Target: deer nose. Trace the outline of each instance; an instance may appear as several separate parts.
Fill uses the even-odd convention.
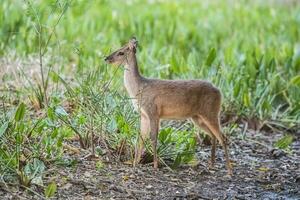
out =
[[[109,57],[105,57],[104,61],[108,61],[109,59]]]

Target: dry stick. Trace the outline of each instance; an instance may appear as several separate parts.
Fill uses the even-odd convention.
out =
[[[245,139],[246,135],[246,131],[248,130],[248,122],[245,122],[242,134],[242,138]]]
[[[32,189],[23,185],[19,185],[22,187],[27,190],[28,190],[38,196],[38,197],[42,199],[46,200],[48,199],[44,197]]]
[[[4,99],[2,102],[3,112],[4,110],[4,116],[6,120],[7,117],[7,112],[6,107],[4,103]]]
[[[57,21],[55,22],[57,23],[53,26],[50,34],[45,45],[44,44],[44,49],[42,53],[42,58],[45,55],[46,51],[53,34],[55,34],[55,31],[56,27],[59,23],[67,9],[68,9],[69,3],[67,2],[64,7],[63,10],[60,15]],[[47,98],[47,93],[48,83],[50,76],[49,76],[53,66],[51,65],[50,64],[48,71],[47,70],[46,80],[44,84],[44,88],[45,98]],[[45,100],[47,107],[48,105],[48,99]]]
[[[65,6],[56,23],[53,27],[51,32],[48,38],[43,51],[42,53],[42,39],[43,31],[41,23],[36,10],[34,8],[29,0],[27,2],[27,3],[29,6],[34,12],[35,17],[37,21],[38,27],[38,29],[36,29],[38,35],[39,45],[39,60],[40,70],[42,82],[44,98],[44,102],[46,107],[48,107],[47,87],[48,84],[46,83],[44,75],[43,58],[46,52],[46,50],[48,46],[53,34],[56,27],[59,23],[62,17],[67,9],[69,5],[69,3],[66,3]],[[47,81],[49,77],[49,75],[50,70],[49,68],[47,75]]]
[[[65,123],[67,125],[78,135],[80,144],[80,145],[83,149],[85,146],[83,142],[83,139],[80,133],[72,124],[69,120],[65,120],[63,116],[59,115],[58,114],[59,119]]]
[[[10,158],[5,166],[4,166],[2,171],[5,171],[6,169],[15,170],[13,168],[9,166],[9,165],[15,157],[16,153],[17,152],[13,153],[13,154]]]
[[[10,191],[8,185],[5,181],[3,177],[4,177],[4,173],[2,176],[1,174],[0,187],[1,189],[5,191],[5,192],[12,193],[12,191]]]
[[[1,181],[0,183],[4,183],[5,187],[4,189],[3,187],[1,188],[5,190],[5,191],[10,193],[13,194],[14,192],[10,190],[9,189],[8,185],[13,186],[19,186],[27,190],[28,190],[38,196],[39,198],[47,200],[47,199],[35,191],[30,188],[23,185],[16,184],[12,183],[6,183]]]
[[[48,106],[48,104],[46,90],[46,86],[44,78],[43,65],[42,45],[42,27],[40,22],[40,18],[39,18],[37,13],[36,11],[31,4],[32,3],[28,0],[27,3],[29,6],[34,12],[35,17],[37,21],[38,29],[36,29],[37,35],[38,33],[39,49],[39,63],[41,76],[43,89],[44,96],[45,106]]]
[[[100,133],[102,136],[103,130],[103,115],[99,115],[101,116],[100,121]],[[104,112],[103,113],[104,108],[104,101],[102,101],[102,103],[101,108],[103,114]],[[92,138],[92,142],[94,140],[93,136]],[[104,92],[103,93],[104,95]],[[94,115],[94,112],[93,113]]]
[[[91,129],[91,144],[92,152],[92,156],[95,156],[95,152],[94,137],[94,130],[93,123],[94,125],[93,121],[94,122],[93,118],[91,118],[91,123],[90,121]],[[94,112],[91,113],[94,114]]]
[[[16,93],[19,91],[16,89],[8,89],[2,88],[1,87],[0,92],[12,92]]]
[[[68,1],[65,5],[63,10],[58,19],[56,23],[53,27],[49,36],[45,45],[42,55],[43,55],[43,57],[46,52],[47,47],[52,37],[52,35],[53,35],[57,25],[58,25],[61,19],[68,8],[69,4],[69,3]]]
[[[41,39],[42,35],[42,28],[39,24],[39,31],[40,31],[38,35],[39,39],[39,58],[40,70],[42,81],[43,90],[44,96],[45,106],[48,107],[47,91],[46,84],[44,79],[43,64],[43,56],[41,50],[42,52],[42,45],[41,47],[42,37]]]

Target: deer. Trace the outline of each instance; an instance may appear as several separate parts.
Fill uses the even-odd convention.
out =
[[[137,51],[138,42],[136,38],[132,37],[127,44],[112,53],[104,59],[105,63],[124,67],[124,85],[132,101],[134,108],[140,112],[140,133],[135,148],[135,152],[133,164],[134,168],[141,161],[141,157],[144,150],[144,141],[150,137],[153,155],[153,164],[154,169],[158,169],[157,139],[159,132],[160,120],[178,120],[191,119],[193,123],[210,136],[212,145],[211,150],[211,156],[209,166],[214,168],[216,153],[216,141],[220,143],[224,151],[226,163],[227,173],[230,177],[232,174],[232,167],[229,159],[227,143],[227,139],[222,132],[220,122],[220,116],[222,96],[220,90],[211,83],[204,80],[168,80],[147,78],[142,75],[139,70],[136,53]]]

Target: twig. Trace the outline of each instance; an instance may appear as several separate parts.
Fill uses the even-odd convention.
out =
[[[245,135],[247,130],[248,130],[248,122],[245,122],[242,134],[242,138],[245,139]]]
[[[41,76],[43,89],[44,96],[45,106],[48,106],[47,95],[46,89],[47,90],[44,77],[43,67],[43,63],[42,46],[42,37],[43,31],[39,16],[38,15],[37,11],[34,8],[29,0],[27,1],[26,1],[30,8],[31,10],[32,8],[35,17],[37,21],[37,25],[38,27],[37,29],[34,25],[34,28],[36,28],[36,30],[38,37],[39,47],[38,45],[39,51],[39,63]]]
[[[69,2],[67,2],[64,7],[63,10],[60,15],[54,26],[53,26],[50,34],[45,44],[44,51],[43,49],[42,56],[46,55],[45,54],[47,49],[47,47],[51,39],[53,34],[54,34],[56,27],[59,23],[65,13],[68,8],[69,4]]]
[[[268,150],[272,149],[272,147],[267,145],[268,144],[265,144],[255,140],[247,138],[245,138],[245,140],[258,144],[268,149]]]
[[[91,128],[91,143],[92,155],[94,156],[95,155],[95,151],[94,138],[94,126],[93,128],[94,120],[92,116],[90,119],[91,120],[91,124],[89,125],[91,125],[90,130]]]
[[[36,195],[40,198],[46,200],[48,199],[46,198],[35,191],[30,188],[23,185],[20,185],[21,187],[27,190],[28,190]]]
[[[79,142],[81,147],[84,148],[85,146],[83,142],[83,139],[79,131],[74,127],[70,121],[64,119],[64,117],[60,115],[58,115],[59,119],[62,121],[72,129],[79,137]]]
[[[48,101],[47,92],[50,67],[47,73],[47,76],[46,81],[44,75],[43,56],[45,55],[46,51],[47,48],[56,28],[56,27],[59,23],[67,9],[69,5],[69,2],[66,3],[63,10],[60,15],[58,19],[53,27],[51,32],[44,46],[44,48],[42,51],[42,44],[43,28],[39,17],[37,12],[32,5],[30,1],[31,0],[25,0],[32,11],[33,11],[35,18],[36,19],[38,28],[34,27],[36,30],[38,37],[39,47],[38,45],[39,51],[39,62],[40,70],[43,92],[44,103],[47,108],[48,106]]]

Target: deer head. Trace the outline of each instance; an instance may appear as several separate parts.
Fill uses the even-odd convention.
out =
[[[105,58],[105,61],[110,64],[121,65],[126,63],[127,62],[127,58],[129,54],[134,53],[135,55],[138,42],[135,37],[134,37],[130,39],[129,42],[122,47],[111,54]]]

